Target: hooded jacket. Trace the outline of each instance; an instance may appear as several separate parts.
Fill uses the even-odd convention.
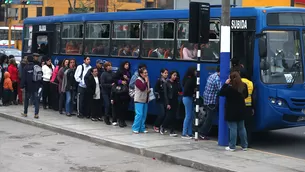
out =
[[[10,73],[9,72],[5,72],[4,75],[4,81],[3,88],[6,89],[13,91],[12,82],[10,77]]]

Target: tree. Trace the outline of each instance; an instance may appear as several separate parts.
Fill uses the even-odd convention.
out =
[[[124,3],[119,2],[116,0],[108,0],[108,10],[106,11],[111,12],[116,12],[123,4]]]
[[[93,1],[86,1],[85,3],[81,0],[78,0],[78,1],[79,1],[79,7],[76,7],[77,2],[77,0],[75,0],[74,0],[73,1],[73,6],[71,1],[73,0],[71,0],[69,0],[68,1],[70,8],[69,13],[87,13],[92,11],[91,8],[92,10]]]

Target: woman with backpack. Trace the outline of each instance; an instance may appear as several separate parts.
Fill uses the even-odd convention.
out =
[[[130,102],[129,89],[129,82],[131,77],[130,68],[130,64],[127,60],[121,64],[121,65],[119,70],[117,71],[116,76],[116,80],[115,84],[112,88],[111,95],[111,103],[113,107],[113,122],[117,122],[118,119],[119,128],[120,127],[126,127],[127,125],[125,121],[125,116],[127,115],[128,111],[128,107]]]
[[[160,74],[161,72],[161,75],[159,79],[158,79],[154,88],[155,95],[156,99],[156,101],[160,110],[160,112],[154,124],[153,130],[158,133],[160,132],[160,125],[162,124],[165,117],[166,105],[165,106],[164,93],[164,88],[166,85],[168,74],[168,70],[166,69],[161,69]]]
[[[51,107],[51,93],[52,95],[50,82],[52,74],[54,67],[52,63],[50,58],[48,58],[47,57],[46,62],[42,67],[43,77],[42,75],[43,81],[43,108],[46,109]]]

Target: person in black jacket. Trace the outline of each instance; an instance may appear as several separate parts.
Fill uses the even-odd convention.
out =
[[[104,109],[105,111],[104,116],[105,114],[104,121],[106,124],[107,125],[111,125],[110,118],[110,110],[111,106],[110,105],[110,101],[111,89],[115,82],[113,75],[112,69],[112,65],[110,62],[106,62],[105,64],[104,62],[104,68],[105,72],[102,73],[100,81],[101,81],[102,91],[102,96],[104,104]],[[113,125],[117,125],[116,121],[115,123],[114,121]]]
[[[194,117],[194,103],[193,98],[195,94],[196,88],[196,68],[194,67],[190,67],[185,75],[183,79],[183,86],[184,90],[183,95],[183,103],[185,107],[185,118],[183,123],[183,127],[182,138],[185,139],[192,139],[193,134],[192,129],[192,125]]]
[[[128,111],[128,107],[130,102],[129,89],[129,84],[131,77],[130,66],[131,68],[129,61],[124,61],[126,62],[121,63],[119,70],[116,72],[115,77],[115,84],[112,88],[111,95],[111,103],[113,106],[113,123],[118,121],[120,127],[126,127],[127,125],[125,121],[125,116],[127,115]]]
[[[176,119],[176,115],[178,107],[178,102],[179,94],[182,90],[180,83],[177,80],[177,71],[173,71],[170,73],[170,77],[169,79],[164,85],[164,101],[166,109],[166,116],[161,126],[160,127],[160,134],[162,134],[162,136],[165,132],[165,128],[169,128],[170,130],[170,136],[172,137],[176,137],[177,135],[174,131],[174,126]]]
[[[219,95],[222,96],[226,97],[225,112],[225,119],[227,122],[230,132],[229,147],[226,147],[226,150],[230,151],[234,151],[236,147],[237,137],[237,130],[238,132],[240,137],[242,149],[246,152],[248,145],[247,140],[247,136],[245,127],[244,123],[246,111],[245,98],[248,97],[248,91],[247,86],[246,84],[242,82],[241,78],[238,72],[232,72],[230,75],[229,79],[227,79],[225,83],[222,87],[220,91]]]
[[[86,90],[88,95],[91,99],[90,98],[91,112],[91,120],[94,121],[98,121],[99,118],[101,118],[101,113],[100,109],[101,103],[101,95],[100,80],[98,77],[98,69],[96,68],[92,68],[88,71],[92,74],[85,79],[86,86],[87,86]]]
[[[165,105],[164,94],[164,88],[166,85],[167,80],[168,76],[168,70],[166,69],[161,69],[160,74],[161,72],[161,75],[158,79],[155,85],[154,90],[156,98],[156,101],[159,107],[160,112],[154,124],[153,128],[155,132],[159,133],[160,131],[160,126],[163,122],[165,118],[166,104]]]
[[[34,61],[32,56],[28,56],[28,63],[24,68],[22,74],[21,85],[21,89],[25,89],[25,96],[24,107],[24,111],[22,114],[22,116],[27,117],[29,101],[30,98],[32,98],[34,102],[35,111],[35,115],[34,118],[38,119],[39,117],[39,93],[41,89],[42,85],[42,80],[40,81],[33,81],[33,80],[34,65],[39,63]]]
[[[76,68],[76,63],[75,59],[70,59],[69,63],[69,67],[64,73],[64,79],[66,79],[65,88],[66,100],[65,105],[66,115],[70,117],[73,112],[74,108],[74,99],[76,95],[77,91],[77,83],[75,80],[74,76]]]

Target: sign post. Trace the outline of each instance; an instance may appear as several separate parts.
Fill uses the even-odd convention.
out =
[[[221,45],[220,50],[221,48],[220,59],[220,76],[221,82],[223,85],[228,78],[230,69],[230,44],[231,44],[230,40],[231,36],[230,19],[230,1],[226,0],[222,0],[222,5],[221,26],[221,38],[220,36]],[[224,116],[225,116],[225,99],[224,97],[220,97],[219,102],[219,115],[218,144],[221,146],[227,146],[228,144],[228,128],[226,124]]]
[[[208,43],[209,41],[210,19],[210,3],[190,2],[190,7],[189,26],[189,32],[190,30],[189,38],[189,42],[192,43],[196,43],[198,44],[197,57],[197,75],[196,86],[197,84],[196,91],[196,103],[195,110],[196,114],[195,119],[195,140],[198,141],[198,135],[199,137],[198,130],[199,120],[200,100],[200,71],[201,65],[200,67],[201,55],[201,44],[204,43]]]

